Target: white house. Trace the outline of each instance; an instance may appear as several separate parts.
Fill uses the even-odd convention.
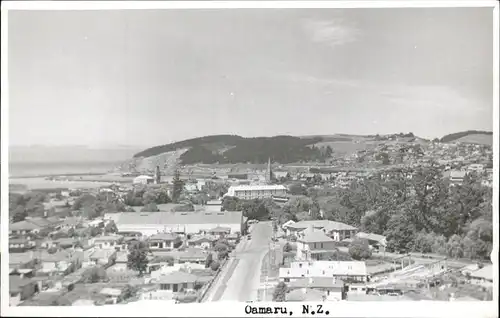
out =
[[[312,226],[308,229],[307,229],[299,234],[297,240],[297,247],[296,258],[299,260],[321,260],[327,258],[329,253],[335,251],[336,244],[334,240],[328,236],[321,230],[315,230]]]
[[[287,192],[287,188],[282,185],[240,185],[238,186],[231,186],[228,191],[224,196],[229,196],[247,200],[256,199],[270,198],[274,196],[285,196]]]
[[[285,282],[291,282],[306,277],[332,277],[343,280],[348,280],[362,282],[366,282],[368,276],[365,262],[359,261],[315,261],[313,262],[292,262],[289,267],[282,267],[279,271],[279,280]]]
[[[154,182],[154,178],[150,176],[145,175],[141,175],[133,179],[133,184],[153,184]]]

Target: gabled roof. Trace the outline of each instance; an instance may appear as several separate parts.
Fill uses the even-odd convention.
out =
[[[123,236],[119,235],[108,235],[106,236],[102,236],[96,237],[94,238],[94,242],[98,242],[107,241],[105,242],[112,241],[118,241],[123,239]]]
[[[301,289],[296,289],[290,292],[286,295],[286,301],[295,301],[299,302],[316,301],[322,301],[324,298],[324,293],[320,291],[313,289],[309,289],[309,288],[304,291]]]
[[[149,240],[153,240],[170,241],[174,241],[180,238],[179,237],[179,236],[175,234],[171,233],[157,233],[159,234],[155,234],[149,237]]]
[[[90,256],[90,259],[108,259],[111,255],[116,254],[116,250],[112,249],[97,249],[97,250],[93,252]]]
[[[473,277],[482,278],[488,280],[493,280],[493,269],[492,265],[487,265],[482,268],[476,271],[470,273],[472,274],[469,274]]]
[[[25,231],[38,230],[42,228],[42,227],[31,222],[29,222],[25,220],[22,221],[10,224],[9,225],[9,230],[12,231]]]
[[[305,233],[303,236],[299,236],[297,239],[298,242],[311,243],[331,242],[334,241],[334,240],[321,231],[313,231]]]
[[[159,278],[158,278],[157,282],[161,284],[174,284],[189,283],[193,283],[197,281],[198,277],[195,275],[181,271],[176,271],[170,273],[166,275],[164,275]]]
[[[344,223],[327,220],[312,220],[308,221],[302,221],[287,225],[288,228],[297,229],[295,230],[305,229],[311,226],[320,229],[324,229],[328,231],[351,230],[356,230],[357,228]]]
[[[219,233],[222,232],[226,233],[230,233],[231,229],[228,227],[223,227],[219,226],[209,230],[209,232],[215,232]]]
[[[356,235],[358,238],[370,240],[372,241],[383,242],[386,240],[386,237],[382,235],[372,233],[358,232]]]

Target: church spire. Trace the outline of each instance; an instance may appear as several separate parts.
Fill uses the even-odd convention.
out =
[[[268,162],[266,174],[266,179],[267,183],[271,183],[272,181],[272,177],[271,160],[269,156],[268,161]]]

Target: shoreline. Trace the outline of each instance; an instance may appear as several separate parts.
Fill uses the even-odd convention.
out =
[[[97,173],[95,172],[92,172],[88,173],[68,173],[48,174],[43,174],[23,175],[9,175],[9,179],[21,179],[40,178],[61,177],[65,177],[86,176],[100,176],[109,174],[109,172],[101,172]]]

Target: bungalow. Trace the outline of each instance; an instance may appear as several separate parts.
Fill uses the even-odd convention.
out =
[[[34,233],[38,233],[42,228],[42,227],[26,220],[10,224],[9,225],[9,234],[12,235],[24,235]]]
[[[79,226],[83,224],[83,219],[79,217],[68,217],[64,219],[61,222],[58,227],[59,229],[67,231],[71,229],[75,229]]]
[[[223,237],[231,233],[231,228],[218,226],[219,227],[216,227],[207,231],[208,234],[216,236]]]
[[[9,306],[17,306],[24,300],[28,299],[38,292],[38,285],[33,281],[29,279],[23,278],[18,277],[20,276],[9,276],[9,292],[10,296],[9,301]]]
[[[157,233],[159,234],[152,235],[148,240],[148,244],[151,249],[173,249],[177,247],[182,244],[182,241],[179,235],[171,233]]]
[[[287,302],[315,302],[324,301],[326,300],[326,296],[324,292],[317,290],[309,288],[302,288],[298,289],[295,289],[287,293],[285,297]]]
[[[286,232],[287,236],[293,235],[297,236],[299,232],[303,231],[311,226],[315,229],[321,230],[332,238],[333,240],[338,242],[343,240],[354,236],[357,230],[355,227],[339,222],[332,221],[328,220],[313,220],[309,221],[302,221],[286,225]]]
[[[387,243],[386,241],[386,237],[382,235],[372,233],[358,232],[356,235],[357,238],[364,239],[368,240],[369,245],[375,248],[376,249],[380,249],[378,248],[383,247],[385,248]]]
[[[53,254],[51,254],[45,251],[41,251],[39,257],[41,264],[41,268],[38,272],[51,275],[54,274],[67,274],[72,271],[76,269],[80,268],[83,257],[83,253],[77,252],[59,251]]]
[[[462,184],[466,175],[466,173],[465,171],[453,170],[454,171],[450,171],[450,173],[449,180],[451,185],[458,185]]]
[[[110,270],[114,271],[118,271],[122,272],[127,270],[128,254],[126,251],[119,251],[121,252],[117,252],[115,261],[114,265],[109,268]]]
[[[218,239],[217,237],[209,235],[204,235],[202,236],[197,236],[192,238],[188,240],[188,246],[193,247],[201,248],[206,250],[207,249],[213,248]]]
[[[123,236],[119,235],[109,235],[105,236],[95,237],[93,240],[93,244],[94,244],[96,248],[106,249],[113,248],[120,248],[120,250],[123,246]]]
[[[90,263],[97,265],[102,265],[106,267],[113,265],[116,259],[117,251],[114,249],[98,249],[89,255],[89,259]]]
[[[481,285],[485,285],[489,286],[489,285],[493,284],[493,266],[491,265],[487,265],[482,268],[476,271],[474,271],[470,273],[471,281],[472,284]]]
[[[36,247],[36,243],[33,241],[27,238],[9,238],[8,243],[9,241],[9,253],[13,253],[24,252],[28,250],[32,249]]]
[[[160,290],[164,291],[166,290],[174,292],[180,292],[185,291],[194,290],[195,284],[198,280],[198,277],[195,275],[181,271],[176,271],[178,272],[173,272],[163,276],[157,279],[157,282],[160,286]]]
[[[328,255],[334,251],[336,247],[335,241],[323,232],[318,230],[314,230],[312,226],[309,229],[300,233],[297,239],[297,247],[296,258],[299,260],[319,260],[326,259]]]
[[[20,253],[15,253],[9,254],[9,269],[34,269],[36,261],[35,254],[32,250],[28,252]]]
[[[105,303],[108,304],[115,304],[119,301],[118,300],[123,293],[122,289],[112,288],[105,287],[98,293],[101,295],[105,296]]]
[[[318,290],[324,292],[326,300],[331,301],[338,301],[346,299],[345,289],[343,281],[334,278],[328,277],[310,277],[306,278],[301,278],[289,283],[288,288],[292,290],[299,289],[306,289],[306,288]]]
[[[338,279],[362,282],[366,282],[368,277],[366,266],[365,262],[357,261],[316,261],[314,262],[292,262],[289,267],[284,267],[280,268],[279,273],[280,281],[289,282],[305,277],[333,277]]]

